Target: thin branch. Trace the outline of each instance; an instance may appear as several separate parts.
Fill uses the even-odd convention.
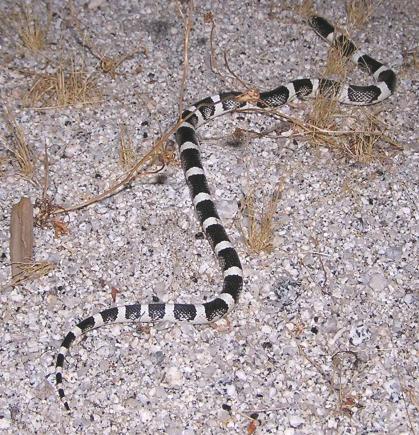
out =
[[[80,204],[65,208],[61,208],[53,211],[54,214],[66,213],[84,208],[114,195],[125,188],[130,183],[139,175],[139,168],[146,165],[149,162],[153,161],[154,157],[161,152],[164,144],[169,140],[172,135],[183,122],[189,118],[187,117],[180,119],[177,123],[168,129],[157,141],[153,148],[144,155],[127,173],[122,179],[116,182],[102,193]],[[144,171],[140,174],[145,175],[154,174],[162,169],[161,167],[158,171]]]
[[[178,0],[177,5],[178,11],[183,20],[184,31],[183,52],[184,57],[183,60],[183,65],[181,83],[179,94],[179,117],[183,113],[184,103],[183,103],[186,87],[186,83],[188,75],[189,67],[189,45],[190,35],[193,25],[193,15],[195,7],[193,0],[189,0],[186,5],[187,13],[183,12],[180,2]]]

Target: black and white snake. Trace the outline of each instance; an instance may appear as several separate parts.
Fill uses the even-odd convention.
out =
[[[318,35],[339,48],[359,66],[373,76],[376,83],[368,86],[347,85],[328,79],[298,79],[269,91],[261,93],[256,100],[242,99],[243,94],[236,92],[222,93],[202,100],[189,107],[182,115],[182,122],[176,132],[176,141],[179,146],[180,158],[194,208],[201,226],[218,260],[223,276],[223,287],[221,293],[210,301],[202,304],[171,304],[159,303],[126,305],[107,309],[87,318],[76,325],[65,337],[61,345],[56,362],[56,383],[59,395],[66,409],[70,409],[64,393],[62,372],[66,353],[76,338],[89,330],[110,323],[172,321],[185,321],[195,324],[202,324],[216,321],[231,311],[238,301],[243,286],[243,276],[241,264],[237,253],[226,233],[213,201],[202,164],[196,129],[209,120],[231,111],[255,107],[266,108],[280,106],[296,98],[314,97],[319,94],[334,98],[341,103],[353,105],[371,105],[382,101],[393,93],[396,83],[396,75],[392,70],[358,49],[346,36],[335,34],[333,26],[321,17],[313,16],[308,20],[310,25]]]

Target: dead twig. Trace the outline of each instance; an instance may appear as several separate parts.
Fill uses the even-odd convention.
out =
[[[22,197],[18,203],[13,205],[11,213],[10,230],[10,242],[11,274],[13,280],[24,271],[20,265],[25,264],[32,263],[33,259],[33,207],[30,199],[26,197]]]
[[[178,101],[179,103],[179,117],[183,113],[184,105],[184,96],[186,88],[186,83],[188,75],[189,67],[189,43],[190,35],[193,25],[193,15],[195,7],[193,0],[188,0],[185,6],[186,12],[183,11],[181,3],[178,0],[177,5],[178,12],[181,17],[183,21],[184,34],[183,49],[183,62],[182,75]]]
[[[117,68],[124,62],[132,58],[142,51],[147,57],[147,49],[143,47],[140,47],[117,57],[110,57],[101,52],[95,45],[90,37],[88,36],[86,31],[82,31],[80,22],[77,16],[74,4],[71,0],[68,4],[69,6],[69,25],[75,37],[77,43],[88,50],[92,56],[99,60],[101,70],[106,74],[110,74],[112,78],[116,78],[117,74]]]
[[[172,135],[182,123],[188,119],[188,117],[180,119],[177,123],[168,129],[156,142],[150,151],[149,151],[135,163],[129,171],[120,179],[115,182],[110,188],[106,189],[103,193],[81,203],[70,207],[57,209],[53,211],[54,214],[69,213],[67,212],[78,210],[103,200],[114,195],[125,188],[128,185],[140,174],[139,169],[148,165],[156,161],[156,157],[164,153],[165,145],[169,142]],[[165,163],[163,163],[161,167],[154,171],[142,171],[141,175],[147,175],[154,174],[161,171],[163,168]]]

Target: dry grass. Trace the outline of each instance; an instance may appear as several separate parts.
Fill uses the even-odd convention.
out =
[[[350,418],[358,409],[363,408],[361,396],[353,392],[354,389],[350,382],[351,379],[354,378],[359,366],[360,362],[359,358],[356,352],[350,351],[339,351],[332,356],[333,372],[333,389],[338,391],[338,411]],[[344,379],[346,379],[347,384],[345,384]]]
[[[374,9],[373,0],[347,0],[345,7],[347,16],[347,20],[349,25],[355,27],[361,27],[367,23],[371,17]]]
[[[417,72],[419,69],[419,48],[417,47],[413,47],[415,48],[403,50],[402,53],[403,61],[402,65],[400,69],[399,76],[405,76],[408,74],[409,70],[413,70],[413,72]]]
[[[4,114],[4,118],[8,133],[7,138],[1,138],[1,140],[4,144],[5,148],[9,150],[17,164],[20,172],[22,176],[33,181],[35,172],[35,159],[34,152],[31,146],[27,141],[23,130],[20,126],[11,112],[6,110]]]
[[[245,225],[241,225],[241,230],[247,245],[251,251],[258,253],[263,251],[267,252],[271,252],[273,248],[273,242],[274,230],[273,219],[277,211],[278,202],[281,199],[284,188],[282,183],[279,182],[267,203],[263,204],[262,210],[259,217],[257,217],[255,206],[255,196],[254,192],[250,192],[244,199],[241,206],[242,222],[245,221]]]
[[[375,159],[380,142],[386,142],[395,146],[399,144],[394,143],[393,144],[385,134],[385,132],[389,127],[381,121],[380,121],[377,115],[364,110],[357,119],[360,124],[361,130],[349,135],[346,141],[342,141],[341,145],[348,155],[349,155],[354,159],[362,163],[369,163]]]
[[[335,117],[339,114],[341,107],[337,100],[336,89],[333,88],[326,93],[318,94],[314,99],[310,113],[308,118],[310,123],[317,127],[330,130],[336,127]],[[348,59],[345,55],[347,48],[345,45],[341,46],[334,45],[329,48],[325,66],[323,67],[322,78],[328,78],[332,77],[339,82],[344,82],[348,74],[348,67],[349,63]]]
[[[120,126],[119,156],[119,163],[126,171],[130,171],[141,158],[139,154],[135,149],[132,139],[127,133],[127,130],[125,126]],[[174,141],[168,139],[165,144],[163,144],[146,165],[147,168],[154,167],[155,169],[148,173],[156,173],[161,172],[163,168],[171,164],[176,161],[176,147]]]
[[[116,78],[118,74],[116,70],[127,60],[133,58],[137,54],[144,51],[144,54],[147,54],[146,49],[141,48],[114,58],[103,56],[100,59],[100,67],[105,74],[110,74],[112,78]]]
[[[365,163],[372,161],[377,155],[376,151],[380,143],[386,143],[401,149],[400,144],[384,133],[388,128],[376,115],[372,113],[371,108],[348,108],[341,105],[337,99],[337,89],[332,89],[326,93],[318,94],[314,99],[305,125],[297,124],[298,130],[310,138],[311,143],[322,146],[328,146],[358,161]],[[329,51],[322,77],[333,77],[339,83],[345,83],[349,72],[354,67],[345,54],[348,47],[344,46],[332,46]],[[354,5],[351,10],[358,10]]]
[[[119,153],[119,162],[122,167],[126,170],[130,170],[135,164],[139,157],[133,145],[133,142],[131,137],[127,135],[127,131],[126,126],[120,126],[120,130]]]
[[[55,263],[44,261],[39,262],[19,263],[18,264],[21,270],[21,272],[8,282],[4,285],[0,286],[0,292],[11,286],[17,286],[29,281],[32,281],[46,275],[52,271],[55,267]]]
[[[116,57],[110,57],[100,52],[100,50],[96,48],[95,44],[91,40],[85,33],[83,39],[79,35],[76,30],[76,40],[82,47],[87,48],[90,53],[100,62],[99,65],[103,73],[109,74],[114,80],[118,74],[117,70],[125,61],[130,59],[139,53],[144,53],[144,55],[147,55],[147,50],[142,47]],[[137,71],[142,70],[137,68]]]
[[[100,91],[97,85],[95,76],[87,73],[83,61],[79,62],[74,57],[69,60],[71,61],[61,64],[54,73],[47,73],[37,75],[31,88],[25,97],[24,102],[27,106],[40,109],[59,108],[75,105],[79,105],[94,104],[99,102],[101,97]]]
[[[299,15],[303,17],[307,17],[314,14],[315,12],[314,4],[313,0],[304,0],[297,2],[294,0],[282,0],[284,1],[271,0],[269,6],[268,18],[273,19],[283,19],[282,12],[285,11],[290,11]]]
[[[348,39],[343,45],[335,46],[337,45],[330,46],[327,57],[325,66],[323,70],[323,75],[326,77],[334,76],[335,77],[342,81],[346,80],[348,73],[354,68],[354,64],[351,61],[345,54],[348,50],[348,47],[349,35],[345,35]]]
[[[306,18],[315,14],[315,9],[313,0],[302,0],[299,6],[297,6],[297,11],[296,9],[297,14],[301,16]],[[293,10],[293,7],[290,9]]]
[[[0,21],[4,27],[8,32],[17,34],[20,40],[20,43],[26,48],[34,52],[41,50],[45,47],[47,34],[50,27],[52,15],[49,1],[45,4],[45,14],[39,11],[35,11],[33,4],[27,4],[23,2],[19,2],[16,6],[15,10],[10,13],[1,15]]]
[[[364,407],[362,403],[362,396],[356,392],[355,386],[358,379],[362,374],[362,372],[365,368],[361,366],[360,360],[356,352],[348,350],[337,351],[332,357],[332,370],[331,374],[327,373],[323,368],[325,364],[321,364],[309,356],[302,345],[296,340],[296,344],[302,357],[316,370],[323,379],[329,390],[331,395],[336,396],[336,412],[350,418],[358,411]],[[298,333],[295,333],[294,339],[298,338]],[[297,331],[300,331],[297,324]]]
[[[339,112],[340,106],[336,98],[333,97],[329,98],[325,96],[318,94],[314,99],[311,107],[311,111],[308,116],[308,120],[310,124],[317,128],[331,130],[336,128],[336,116]],[[313,139],[316,139],[316,132],[314,132]]]
[[[142,176],[153,175],[159,172],[168,164],[175,160],[175,149],[174,144],[171,138],[181,124],[189,118],[179,119],[177,123],[168,128],[155,142],[150,150],[145,155],[140,156],[133,166],[123,175],[114,181],[112,185],[100,194],[94,197],[90,198],[83,202],[66,208],[61,208],[53,211],[54,215],[82,209],[90,205],[101,201],[117,193],[122,190],[138,177]],[[154,170],[147,170],[152,166],[160,162],[160,166]]]

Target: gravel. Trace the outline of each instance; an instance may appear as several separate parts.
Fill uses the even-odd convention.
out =
[[[417,126],[419,122],[417,68],[403,66],[403,51],[413,49],[419,40],[414,2],[397,1],[376,7],[369,23],[352,36],[365,50],[391,65],[399,74],[397,93],[372,111],[378,110],[404,149],[383,148],[369,165],[356,162],[324,147],[316,147],[284,130],[284,134],[253,138],[240,147],[231,138],[235,128],[258,130],[271,128],[276,122],[263,115],[236,114],[215,120],[200,130],[208,177],[228,231],[242,259],[246,284],[238,308],[227,318],[212,326],[170,325],[119,325],[92,331],[74,345],[66,360],[64,386],[74,414],[67,416],[56,394],[53,374],[57,351],[64,335],[77,321],[113,304],[112,293],[118,304],[157,300],[198,302],[218,292],[221,278],[212,253],[194,217],[181,170],[176,163],[167,167],[163,184],[141,177],[119,194],[91,206],[59,217],[69,233],[56,237],[52,228],[35,228],[35,259],[55,263],[53,272],[15,287],[4,285],[0,293],[2,332],[0,339],[0,432],[9,434],[54,433],[116,434],[127,433],[185,435],[246,433],[255,417],[256,434],[407,434],[417,432],[417,303],[418,167]],[[118,162],[119,128],[124,124],[139,153],[145,153],[159,134],[176,120],[183,54],[182,27],[175,1],[74,1],[80,23],[100,54],[117,57],[145,46],[147,55],[140,53],[120,64],[115,77],[98,72],[98,60],[76,42],[66,2],[54,1],[48,48],[34,55],[19,47],[17,35],[3,26],[0,36],[0,99],[16,117],[37,157],[38,174],[42,174],[44,146],[49,148],[49,194],[57,205],[71,206],[105,190],[123,172]],[[211,9],[216,20],[216,53],[227,50],[230,66],[238,76],[265,90],[295,78],[318,75],[324,60],[325,47],[295,13],[267,1],[197,2],[190,42],[190,67],[185,104],[229,88],[232,83],[211,72],[209,61],[209,27],[202,16]],[[41,111],[23,107],[23,95],[33,82],[32,72],[45,72],[71,54],[84,58],[86,70],[97,75],[103,94],[100,104]],[[239,200],[254,187],[258,202],[269,197],[280,179],[285,186],[276,217],[273,252],[257,254],[248,250],[239,227]],[[23,178],[11,158],[2,165],[0,196],[0,282],[7,283],[10,274],[9,225],[11,206],[24,196],[40,200],[43,190]],[[317,12],[343,24],[344,2],[317,1]],[[301,117],[310,101],[284,107],[282,112]],[[0,6],[2,13],[15,2],[6,0]],[[4,119],[0,120],[0,134],[7,137]]]

